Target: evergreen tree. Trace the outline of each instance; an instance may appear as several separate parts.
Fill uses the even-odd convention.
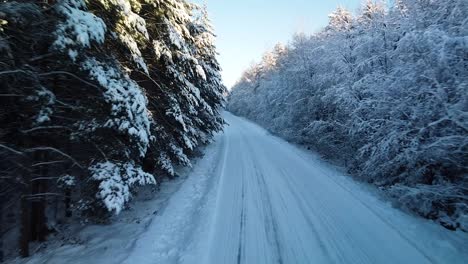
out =
[[[12,195],[7,202],[16,204],[22,216],[21,225],[11,228],[21,228],[21,248],[23,256],[29,255],[28,245],[31,240],[44,240],[47,230],[46,206],[52,203],[64,203],[65,210],[56,214],[65,218],[70,216],[105,221],[110,214],[122,211],[139,186],[157,184],[156,179],[175,175],[174,164],[190,165],[190,159],[198,146],[209,142],[214,133],[222,129],[223,121],[220,115],[225,88],[221,82],[214,43],[214,35],[205,10],[183,0],[60,0],[52,2],[22,1],[6,1],[0,4],[0,69],[2,104],[0,108],[0,162],[2,195],[19,190],[21,195]]]

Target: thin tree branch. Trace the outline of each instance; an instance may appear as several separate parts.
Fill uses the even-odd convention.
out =
[[[72,131],[71,129],[65,126],[41,126],[37,127],[25,130],[21,130],[22,133],[28,133],[33,132],[38,130],[55,129],[63,129],[67,130]]]
[[[11,148],[6,146],[7,145],[0,144],[0,147],[5,149],[18,155],[24,155],[24,153]]]
[[[79,164],[79,162],[74,159],[74,158],[58,149],[51,147],[34,147],[36,148],[32,148],[25,151],[27,152],[31,152],[44,150],[45,151],[52,151],[62,155],[70,159],[72,162],[80,168],[83,169],[85,168],[83,166]]]

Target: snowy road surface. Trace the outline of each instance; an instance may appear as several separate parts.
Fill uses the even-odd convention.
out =
[[[205,156],[197,162],[186,178],[164,183],[156,201],[148,201],[143,204],[135,203],[130,211],[123,212],[115,224],[103,226],[88,226],[74,236],[80,242],[56,247],[51,246],[27,260],[27,264],[117,264],[232,264],[247,263],[251,264],[300,263],[308,264],[347,263],[394,264],[455,263],[468,263],[468,234],[461,232],[451,232],[432,222],[405,214],[378,198],[373,188],[356,182],[319,158],[271,135],[255,124],[226,113],[225,118],[229,124],[224,133],[218,135],[214,143],[207,147]]]
[[[171,199],[169,203],[144,234],[138,239],[123,263],[249,263],[253,264],[270,263],[462,263],[467,260],[456,254],[457,248],[444,239],[447,234],[432,223],[405,215],[379,200],[348,178],[342,177],[336,169],[317,158],[271,135],[261,128],[245,120],[226,113],[225,117],[230,125],[208,150],[206,155],[195,167],[194,172]],[[461,234],[463,240],[467,237]]]

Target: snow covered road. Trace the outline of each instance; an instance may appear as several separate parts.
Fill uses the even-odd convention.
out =
[[[203,158],[197,161],[192,170],[177,180],[163,183],[156,200],[134,203],[133,208],[122,213],[112,225],[89,225],[70,237],[79,242],[49,247],[28,259],[16,262],[31,264],[191,264],[273,264],[277,263],[292,264],[362,263],[381,264],[468,263],[468,233],[449,231],[430,221],[408,215],[379,199],[374,188],[358,183],[318,157],[269,134],[259,126],[226,112],[225,117],[229,125],[223,134],[217,135],[215,142],[207,147]]]
[[[365,188],[344,176],[336,169],[310,154],[306,153],[284,141],[270,135],[264,129],[226,112],[225,117],[230,125],[207,150],[205,157],[196,165],[192,174],[172,197],[165,208],[155,218],[148,230],[135,241],[123,263],[250,263],[254,264],[271,263],[462,263],[466,261],[466,252],[461,245],[468,241],[465,234],[449,232],[432,223],[403,214],[378,199]]]

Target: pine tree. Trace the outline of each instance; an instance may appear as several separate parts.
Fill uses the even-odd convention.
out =
[[[223,122],[220,113],[225,89],[221,82],[212,32],[205,10],[202,19],[196,15],[201,9],[183,0],[122,0],[61,0],[49,3],[8,1],[0,4],[0,70],[2,102],[0,109],[0,156],[2,160],[0,167],[5,176],[8,192],[17,190],[21,191],[21,243],[22,255],[27,257],[30,240],[43,240],[47,231],[45,215],[46,199],[55,203],[65,203],[65,211],[60,212],[61,217],[76,216],[104,222],[110,214],[117,214],[124,209],[139,186],[157,184],[156,179],[175,175],[174,164],[188,165],[196,147],[209,141],[214,133],[222,129]],[[11,202],[20,198],[12,195]]]

